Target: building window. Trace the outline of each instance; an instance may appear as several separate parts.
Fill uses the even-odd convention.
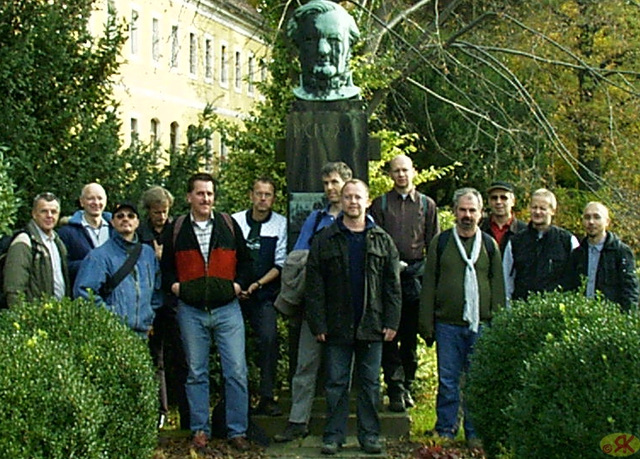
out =
[[[205,78],[209,80],[213,80],[213,58],[212,39],[205,39]]]
[[[206,166],[206,170],[210,172],[211,171],[213,170],[213,155],[212,140],[211,136],[207,136],[205,140],[205,150]]]
[[[178,26],[172,26],[171,31],[171,57],[170,64],[171,68],[176,68],[178,65],[178,54],[179,50],[178,31]]]
[[[179,126],[177,122],[172,122],[170,126],[170,151],[173,152],[177,152],[179,147]]]
[[[221,65],[220,74],[220,80],[221,84],[227,84],[228,76],[228,71],[227,52],[227,48],[225,45],[221,45],[221,54],[220,61]]]
[[[136,55],[139,53],[139,14],[137,10],[132,10],[131,15],[131,20],[129,25],[130,29],[130,46],[131,54]]]
[[[267,67],[266,63],[262,58],[260,61],[260,65],[261,79],[260,77],[261,82],[266,82],[267,78]]]
[[[160,27],[158,18],[153,18],[152,23],[152,58],[154,62],[158,62],[160,59]]]
[[[197,75],[197,38],[195,33],[190,33],[189,38],[189,70],[191,75]]]
[[[250,95],[254,93],[254,82],[255,60],[254,56],[249,56],[248,61],[248,82],[247,91]]]
[[[159,120],[155,119],[155,118],[151,120],[150,125],[150,142],[152,146],[158,142],[159,142]]]
[[[227,147],[222,138],[220,141],[220,160],[222,161],[226,161],[227,157]]]
[[[241,90],[242,76],[241,54],[238,50],[235,54],[235,86],[236,90]]]
[[[133,117],[131,118],[130,119],[130,129],[131,143],[132,145],[136,143],[138,139],[139,134],[138,123],[138,119],[134,117]]]

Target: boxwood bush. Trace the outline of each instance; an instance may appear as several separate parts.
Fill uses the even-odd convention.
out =
[[[620,314],[616,317],[603,317],[590,325],[567,329],[561,338],[545,346],[543,350],[530,358],[529,364],[523,374],[523,387],[514,394],[512,404],[507,411],[510,421],[510,445],[516,457],[531,458],[535,457],[556,458],[576,457],[585,458],[608,457],[601,451],[601,441],[605,438],[611,453],[640,431],[640,363],[640,321],[634,316]]]
[[[511,403],[512,394],[523,386],[522,374],[526,366],[526,362],[542,349],[545,344],[559,339],[568,328],[572,329],[582,326],[588,326],[602,317],[616,317],[620,315],[617,305],[595,299],[586,299],[583,294],[572,292],[549,292],[529,296],[527,302],[515,301],[510,309],[504,309],[494,316],[491,327],[487,327],[477,343],[472,359],[465,392],[475,429],[482,440],[488,455],[493,456],[506,449],[509,425],[509,420],[505,410]]]
[[[60,302],[42,301],[26,303],[0,313],[0,437],[0,457],[25,458],[150,458],[156,443],[157,388],[147,344],[124,325],[111,312],[81,300],[66,299]]]

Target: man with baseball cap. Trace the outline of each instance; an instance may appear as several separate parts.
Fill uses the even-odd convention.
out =
[[[141,336],[146,337],[152,326],[156,309],[162,305],[160,267],[154,251],[151,247],[139,241],[136,231],[140,223],[137,208],[131,203],[126,202],[117,205],[113,213],[112,223],[116,233],[105,243],[89,252],[82,261],[73,289],[74,297],[92,298],[97,305],[105,307],[120,317],[124,323]]]
[[[512,184],[504,181],[497,181],[492,183],[486,192],[490,210],[489,216],[483,220],[480,226],[481,230],[492,236],[498,243],[501,253],[504,254],[504,250],[511,237],[515,234],[527,228],[526,223],[518,220],[513,213],[513,208],[516,202],[514,192],[514,188]]]

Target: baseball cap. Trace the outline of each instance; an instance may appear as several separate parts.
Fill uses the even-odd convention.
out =
[[[514,187],[511,183],[504,181],[496,181],[491,184],[489,188],[487,188],[486,193],[489,193],[496,189],[500,189],[505,190],[509,192],[514,193]]]

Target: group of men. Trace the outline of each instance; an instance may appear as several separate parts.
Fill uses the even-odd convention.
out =
[[[187,189],[188,214],[169,219],[173,196],[160,186],[149,189],[141,199],[148,218],[142,224],[135,204],[125,202],[106,213],[107,195],[98,183],[86,184],[80,196],[81,207],[56,234],[61,203],[49,192],[34,198],[31,221],[13,240],[8,252],[4,288],[10,306],[25,298],[74,296],[87,298],[117,314],[135,332],[148,339],[161,382],[159,427],[164,421],[168,408],[164,355],[168,345],[175,353],[181,426],[192,430],[194,448],[206,449],[211,433],[209,393],[209,353],[214,339],[219,352],[223,376],[224,408],[228,441],[239,452],[252,448],[247,438],[249,403],[245,341],[245,318],[256,335],[260,378],[258,412],[276,417],[282,413],[274,395],[278,354],[276,305],[291,294],[285,265],[291,261],[305,281],[297,286],[297,313],[302,316],[288,425],[275,441],[287,441],[306,436],[322,355],[325,360],[328,416],[323,437],[322,454],[335,455],[345,442],[352,370],[358,377],[358,440],[365,453],[376,454],[382,450],[377,408],[380,389],[379,374],[382,368],[391,411],[401,411],[413,406],[412,386],[417,368],[417,335],[431,345],[437,341],[438,376],[437,421],[432,434],[454,439],[459,427],[459,408],[462,400],[465,436],[472,447],[479,443],[459,391],[475,342],[498,309],[533,292],[578,288],[585,276],[587,297],[600,292],[627,311],[637,308],[639,292],[632,251],[609,231],[608,209],[600,203],[589,203],[582,214],[587,236],[580,244],[572,234],[551,224],[557,205],[554,194],[543,188],[532,193],[529,225],[515,219],[515,191],[510,183],[496,182],[486,191],[491,212],[483,221],[483,196],[474,188],[460,188],[453,196],[454,228],[440,232],[435,201],[418,192],[413,183],[416,172],[410,158],[400,154],[389,163],[394,189],[370,202],[367,183],[355,178],[346,163],[327,163],[320,172],[328,207],[310,213],[291,252],[287,258],[287,219],[272,210],[277,188],[269,177],[256,178],[249,193],[252,208],[230,215],[214,210],[217,183],[210,174],[198,173],[189,178]]]

